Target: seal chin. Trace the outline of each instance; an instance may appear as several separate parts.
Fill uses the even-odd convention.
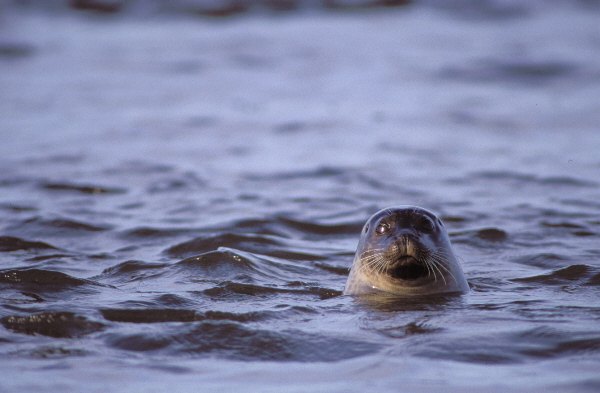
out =
[[[413,281],[422,278],[427,277],[430,272],[425,264],[414,257],[410,255],[405,255],[400,257],[395,261],[388,265],[387,273],[390,277],[406,281]]]

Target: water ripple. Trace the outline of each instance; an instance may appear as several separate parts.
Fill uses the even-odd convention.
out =
[[[43,242],[25,240],[17,237],[7,236],[0,236],[0,252],[8,252],[22,250],[30,251],[39,250],[57,250],[58,248]]]
[[[4,327],[14,332],[30,335],[34,335],[39,334],[45,336],[60,338],[68,338],[79,337],[102,330],[105,325],[99,322],[89,321],[86,317],[75,314],[71,312],[54,312],[50,313],[35,314],[27,316],[9,316],[1,318],[0,321]]]
[[[122,188],[112,188],[100,186],[92,185],[82,185],[67,183],[44,183],[39,186],[43,189],[52,191],[63,192],[75,192],[88,195],[111,194],[122,194],[126,193],[126,190]]]
[[[106,340],[108,345],[127,351],[158,351],[165,354],[173,355],[184,354],[198,356],[215,356],[221,358],[249,361],[257,361],[332,362],[356,357],[376,352],[381,346],[372,343],[330,337],[293,330],[281,332],[250,328],[242,324],[230,321],[204,321],[173,333],[161,332],[138,333],[122,336],[108,334]]]
[[[38,286],[47,289],[55,289],[59,290],[86,285],[98,286],[99,284],[90,280],[76,278],[61,272],[38,269],[9,269],[0,271],[0,284],[9,284],[21,286]]]
[[[593,285],[600,273],[600,269],[587,265],[576,264],[553,271],[552,273],[528,277],[512,279],[516,282],[523,282],[540,284],[545,285]]]

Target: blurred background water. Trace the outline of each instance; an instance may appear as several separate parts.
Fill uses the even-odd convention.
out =
[[[600,3],[593,1],[404,1],[400,0],[248,1],[31,1],[2,1],[0,15],[0,311],[1,391],[140,391],[337,392],[346,391],[598,391],[600,387],[600,154]],[[375,210],[399,204],[416,204],[432,210],[444,220],[473,291],[463,296],[412,300],[384,297],[371,301],[341,295],[362,225]]]

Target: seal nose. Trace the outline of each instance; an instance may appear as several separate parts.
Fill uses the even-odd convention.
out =
[[[398,253],[402,255],[414,255],[415,251],[415,246],[414,244],[415,240],[413,236],[407,231],[403,231],[403,233],[399,233],[396,238],[396,242],[398,249]]]

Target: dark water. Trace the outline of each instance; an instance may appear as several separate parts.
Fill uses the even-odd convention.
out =
[[[383,391],[596,391],[600,390],[600,28],[595,2],[504,2],[422,2],[388,11],[331,12],[315,7],[277,15],[257,10],[222,20],[153,8],[137,1],[107,16],[70,10],[58,3],[3,7],[0,22],[0,311],[1,391],[39,392],[172,391],[312,392]],[[436,212],[445,222],[473,291],[464,296],[403,299],[386,296],[358,299],[341,294],[363,222],[376,210],[398,204],[417,204]]]

